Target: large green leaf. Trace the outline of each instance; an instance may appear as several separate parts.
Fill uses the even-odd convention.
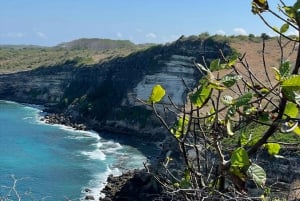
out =
[[[300,90],[300,75],[292,75],[288,77],[282,81],[281,86],[281,87],[286,89],[295,91]]]
[[[241,107],[239,106],[247,105],[248,103],[252,98],[252,93],[248,92],[250,93],[247,93],[243,95],[236,99],[234,105],[235,103],[236,107]]]
[[[233,152],[231,156],[231,166],[235,167],[239,167],[241,168],[246,167],[250,165],[250,161],[246,150],[244,148],[240,147],[233,151]]]
[[[286,115],[291,118],[296,118],[298,115],[298,109],[297,104],[288,101],[285,108],[284,113]]]
[[[259,166],[256,164],[252,164],[247,170],[246,175],[247,173],[247,176],[255,182],[257,186],[262,187],[264,187],[266,180],[266,173],[263,168]]]
[[[154,103],[161,101],[161,100],[164,96],[165,95],[165,91],[163,87],[160,85],[155,85],[152,90],[151,96],[149,98],[149,102]]]
[[[190,99],[191,103],[198,107],[202,107],[208,100],[211,94],[212,90],[210,87],[205,84],[201,86],[199,90],[198,90],[194,93],[190,95]]]
[[[279,152],[281,148],[280,144],[276,143],[268,143],[264,144],[264,146],[267,150],[270,155],[277,155]]]
[[[242,76],[238,75],[229,74],[225,76],[224,76],[221,81],[226,87],[230,87],[234,85],[236,82],[242,78]]]
[[[290,101],[297,103],[299,102],[299,96],[296,92],[300,90],[300,75],[293,75],[286,78],[281,82],[282,92],[285,98]]]

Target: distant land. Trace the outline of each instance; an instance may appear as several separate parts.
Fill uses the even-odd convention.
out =
[[[21,71],[31,70],[41,66],[51,66],[65,63],[67,61],[72,61],[77,62],[79,66],[83,64],[88,65],[98,63],[105,60],[117,57],[123,57],[137,51],[145,49],[155,45],[153,44],[139,44],[137,45],[127,40],[121,40],[99,39],[93,38],[89,39],[84,38],[66,42],[65,42],[52,47],[48,47],[32,45],[0,45],[0,73],[5,73]]]

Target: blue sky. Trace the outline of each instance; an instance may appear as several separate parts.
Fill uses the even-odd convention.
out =
[[[52,46],[62,42],[65,42],[80,38],[105,38],[126,40],[130,40],[135,43],[163,43],[173,41],[182,35],[197,35],[204,32],[208,32],[211,34],[224,34],[229,35],[248,34],[252,33],[256,35],[263,33],[272,34],[259,18],[251,13],[251,0],[212,0],[208,1],[204,0],[0,0],[0,44],[28,44]],[[269,5],[276,10],[276,6],[277,0],[270,0],[275,4]],[[286,0],[287,4],[296,0]]]

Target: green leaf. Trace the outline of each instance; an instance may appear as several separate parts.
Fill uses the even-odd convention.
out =
[[[256,185],[260,187],[264,187],[264,186],[266,182],[266,173],[263,168],[257,165],[257,164],[253,164],[248,168],[246,173],[249,178],[253,179],[253,180],[256,184]]]
[[[187,117],[183,118],[184,117],[179,117],[177,122],[173,128],[171,129],[171,133],[178,139],[184,135],[187,130],[188,122],[189,124],[189,119]]]
[[[165,95],[165,91],[163,87],[160,85],[155,85],[152,90],[151,96],[149,98],[149,102],[154,103],[161,101],[161,100],[164,96]]]
[[[283,79],[282,83],[281,81],[282,92],[284,97],[288,100],[298,104],[299,100],[299,96],[296,92],[300,90],[300,75],[293,75]]]
[[[205,84],[201,86],[199,90],[198,90],[194,93],[190,95],[190,99],[191,103],[198,107],[202,107],[208,100],[211,94],[212,90],[212,89]]]
[[[251,136],[249,136],[249,134],[244,127],[242,130],[241,128],[241,134],[239,139],[241,146],[245,146],[246,145],[250,142],[251,138]]]
[[[252,98],[252,93],[248,92],[250,93],[247,93],[243,95],[236,99],[234,103],[236,106],[237,107],[244,106],[242,105],[247,105],[248,103]]]
[[[290,61],[284,61],[279,68],[280,76],[283,77],[287,77],[291,75],[291,65]]]
[[[220,70],[220,59],[214,59],[216,60],[212,60],[210,64],[210,70],[211,72],[215,71]]]
[[[280,29],[280,33],[285,33],[289,28],[289,24],[286,23],[282,25]]]
[[[240,147],[233,151],[233,152],[231,156],[231,166],[235,167],[239,167],[241,168],[246,167],[250,165],[250,161],[246,150],[244,148]]]
[[[296,104],[292,102],[287,102],[284,112],[284,114],[291,118],[296,118],[298,115],[298,108]]]
[[[238,75],[229,74],[225,76],[224,76],[221,81],[223,85],[224,84],[226,87],[230,87],[234,85],[238,80],[242,79],[242,76]]]
[[[293,131],[294,133],[300,136],[300,127],[298,125]]]
[[[292,75],[288,77],[282,81],[281,86],[284,88],[295,91],[300,90],[300,75]]]
[[[271,155],[277,155],[279,152],[281,148],[280,144],[276,143],[267,143],[265,145],[264,143],[264,147],[269,151],[267,152]]]

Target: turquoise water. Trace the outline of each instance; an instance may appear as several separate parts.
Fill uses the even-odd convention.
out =
[[[17,200],[14,192],[9,188],[13,186],[13,177],[17,178],[16,188],[24,200],[54,200],[56,201],[69,199],[76,200],[82,199],[86,194],[84,189],[89,189],[93,192],[86,193],[92,195],[96,198],[100,196],[100,190],[104,185],[106,179],[109,174],[113,174],[118,175],[124,169],[141,168],[146,158],[139,150],[127,145],[123,145],[113,140],[106,140],[94,132],[78,131],[62,126],[56,125],[48,125],[39,121],[40,115],[39,109],[10,102],[0,101],[0,198],[10,193],[12,200]]]

